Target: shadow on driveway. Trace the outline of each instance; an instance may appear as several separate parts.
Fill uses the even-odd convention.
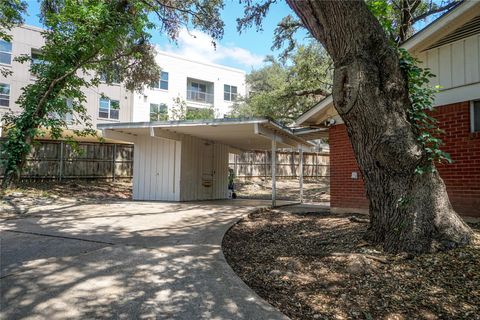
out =
[[[133,318],[180,319],[283,319],[283,315],[256,295],[237,277],[226,263],[221,250],[222,237],[226,230],[242,216],[259,206],[267,206],[268,202],[239,201],[231,202],[163,203],[121,201],[105,204],[66,204],[35,208],[28,218],[1,220],[1,317],[7,319],[18,319],[27,317],[56,319],[75,318],[102,318],[129,319]]]

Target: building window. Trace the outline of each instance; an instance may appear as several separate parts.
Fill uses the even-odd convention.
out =
[[[204,82],[204,83],[192,81],[188,80],[187,85],[187,100],[201,103],[210,104],[214,104],[213,84]]]
[[[112,100],[108,98],[100,98],[99,109],[99,118],[110,119],[118,120],[119,118],[119,101],[115,100]]]
[[[116,69],[109,73],[103,72],[100,73],[100,81],[104,83],[117,85],[120,84],[120,72],[117,67]]]
[[[168,72],[164,72],[162,71],[160,76],[160,80],[158,82],[154,83],[152,83],[151,87],[155,89],[169,90],[168,89],[169,76]]]
[[[166,104],[162,103],[160,104],[150,104],[150,121],[164,121],[168,120],[168,107]]]
[[[52,118],[65,121],[65,123],[70,124],[74,123],[73,122],[73,103],[72,99],[65,99],[66,107],[67,107],[64,114],[63,112],[63,115],[61,115],[57,112],[53,112],[48,115]]]
[[[32,49],[31,52],[32,65],[33,64],[44,64],[46,63],[42,54],[41,51],[40,51],[36,49]]]
[[[473,101],[471,105],[471,124],[472,132],[480,132],[480,100],[476,101]]]
[[[11,42],[3,41],[5,40],[0,40],[0,63],[3,64],[11,64],[12,58],[12,46]]]
[[[235,86],[228,85],[224,85],[224,100],[227,101],[235,101],[237,97],[237,87]]]
[[[0,107],[9,107],[10,93],[10,86],[11,85],[7,84],[0,83]]]

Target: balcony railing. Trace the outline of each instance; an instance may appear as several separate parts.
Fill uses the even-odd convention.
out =
[[[214,102],[214,94],[192,90],[187,90],[187,100],[190,101],[207,104],[213,104]]]

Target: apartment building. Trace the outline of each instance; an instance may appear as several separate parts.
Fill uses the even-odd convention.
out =
[[[22,109],[15,103],[22,92],[22,88],[31,83],[35,80],[35,76],[30,71],[30,63],[21,63],[14,61],[14,57],[22,55],[30,55],[34,58],[42,59],[40,49],[44,44],[44,40],[41,34],[42,29],[32,26],[25,25],[11,29],[12,41],[10,42],[0,41],[0,68],[6,69],[14,72],[8,76],[0,75],[0,118],[8,111],[18,112]],[[112,85],[101,84],[96,88],[86,88],[85,90],[87,111],[90,116],[94,126],[100,123],[106,123],[120,121],[131,121],[133,110],[132,102],[133,98],[132,94],[122,84]]]
[[[85,88],[86,102],[87,111],[91,118],[94,127],[102,123],[142,121],[155,121],[175,118],[178,113],[174,111],[175,105],[174,100],[182,102],[187,108],[187,115],[203,109],[207,110],[206,115],[212,110],[214,117],[222,117],[226,114],[236,98],[240,95],[245,95],[245,71],[218,65],[194,61],[174,54],[158,51],[157,62],[162,67],[161,80],[144,88],[141,92],[130,92],[122,83],[109,85],[102,83],[97,88]],[[21,108],[15,103],[22,92],[22,88],[34,81],[35,77],[30,71],[30,63],[21,63],[14,61],[14,57],[22,55],[30,55],[35,59],[42,59],[40,50],[44,43],[40,28],[26,25],[11,29],[12,42],[0,41],[0,68],[9,70],[13,73],[8,76],[0,75],[0,122],[2,115],[9,111],[20,112]],[[76,115],[66,115],[71,117]]]
[[[158,51],[156,59],[158,64],[162,69],[160,81],[145,88],[143,92],[135,93],[133,101],[134,108],[132,121],[157,121],[178,116],[180,106],[177,102],[181,102],[187,109],[187,119],[190,112],[194,113],[200,109],[210,110],[216,118],[222,118],[229,112],[232,105],[237,97],[246,95],[245,76],[245,71],[220,65],[196,61],[174,54],[162,51]]]

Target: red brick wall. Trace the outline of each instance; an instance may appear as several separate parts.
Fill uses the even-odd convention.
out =
[[[349,208],[368,209],[368,202],[365,195],[364,185],[353,151],[346,129],[344,124],[332,126],[329,130],[330,158],[330,204],[332,208]],[[353,171],[357,172],[358,179],[354,181],[351,177]]]
[[[447,132],[440,137],[445,143],[442,149],[450,154],[455,163],[446,165],[439,165],[438,169],[446,184],[449,197],[455,209],[461,214],[471,216],[480,216],[480,133],[470,133],[470,102],[460,103],[437,107],[434,115],[437,119],[439,127]],[[356,171],[360,174],[344,124],[331,127],[329,131],[331,178],[331,207],[340,208],[352,208],[365,209],[369,207],[366,199],[362,179],[352,180],[351,175],[352,171]]]

